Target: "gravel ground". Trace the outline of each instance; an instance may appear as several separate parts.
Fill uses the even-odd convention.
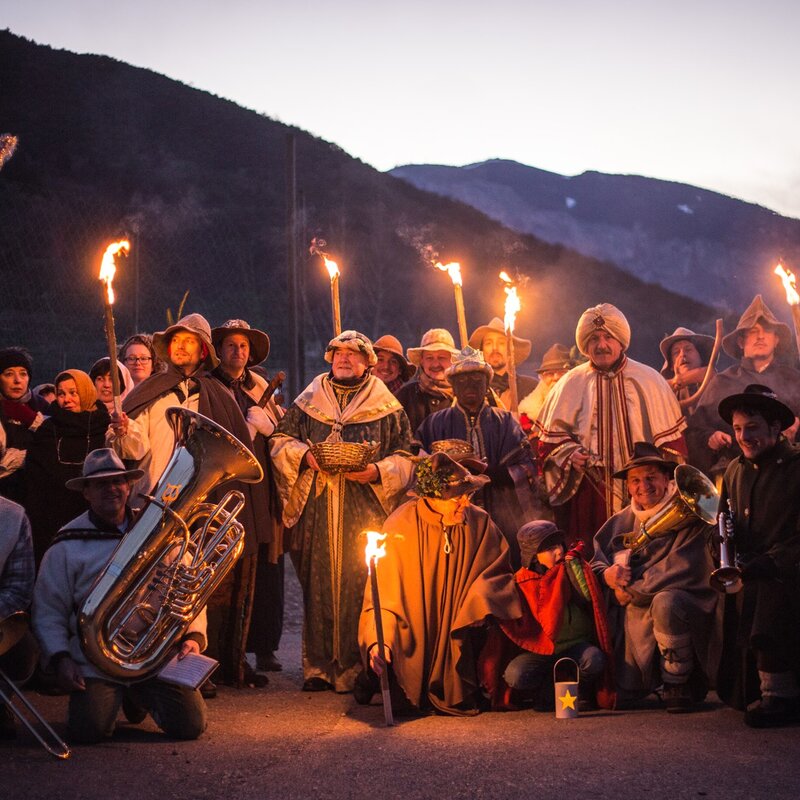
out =
[[[59,762],[49,756],[24,732],[16,744],[0,743],[1,800],[54,796],[60,800],[120,798],[358,798],[372,796],[415,798],[461,797],[496,798],[548,797],[644,798],[796,798],[800,784],[800,728],[766,731],[747,730],[738,714],[713,700],[693,715],[668,715],[657,708],[630,712],[596,712],[571,721],[556,721],[553,715],[524,712],[484,715],[467,719],[432,717],[400,722],[392,729],[384,728],[381,706],[359,707],[349,695],[300,693],[300,591],[290,567],[287,571],[287,625],[280,652],[285,671],[271,675],[269,687],[257,690],[220,689],[218,698],[209,702],[209,729],[198,742],[178,743],[164,739],[149,720],[137,727],[120,722],[114,741],[91,747],[75,747],[70,761]],[[67,698],[30,695],[40,711],[63,732]]]

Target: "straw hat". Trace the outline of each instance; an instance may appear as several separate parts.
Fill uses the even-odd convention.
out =
[[[428,352],[449,351],[453,356],[460,351],[455,347],[454,339],[447,329],[439,328],[435,328],[429,330],[423,335],[420,346],[415,348],[408,348],[407,353],[408,359],[413,365],[420,366],[423,353]]]

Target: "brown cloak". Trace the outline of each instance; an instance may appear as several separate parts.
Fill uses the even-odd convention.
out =
[[[377,571],[385,640],[392,653],[393,668],[398,681],[409,700],[419,708],[431,708],[453,715],[470,715],[478,713],[476,700],[479,684],[476,668],[479,653],[475,652],[470,630],[491,618],[509,620],[522,614],[508,557],[508,545],[485,511],[472,505],[465,509],[464,523],[444,529],[441,516],[432,510],[423,498],[403,504],[386,521],[382,530],[389,534],[386,545],[387,555],[378,562]],[[359,629],[359,640],[365,661],[370,647],[376,640],[372,597],[368,580]],[[444,552],[449,540],[451,553]]]

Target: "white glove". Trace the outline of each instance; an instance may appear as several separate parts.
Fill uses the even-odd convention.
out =
[[[275,428],[275,424],[271,419],[264,409],[256,405],[250,407],[247,412],[246,422],[250,425],[259,433],[266,437],[271,435]]]

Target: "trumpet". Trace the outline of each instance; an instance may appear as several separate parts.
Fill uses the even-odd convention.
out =
[[[742,571],[736,562],[735,546],[733,541],[734,533],[731,512],[730,500],[728,500],[728,511],[720,511],[717,519],[720,550],[720,566],[711,573],[710,578],[711,586],[721,592],[728,594],[738,593],[742,587]]]
[[[71,754],[69,746],[58,735],[9,677],[0,668],[0,699],[12,713],[29,731],[50,754],[59,759],[68,759]],[[0,621],[0,655],[4,654],[20,641],[29,628],[28,615],[21,611],[13,614]],[[27,712],[28,716],[23,713],[22,708],[15,703],[16,699]]]

